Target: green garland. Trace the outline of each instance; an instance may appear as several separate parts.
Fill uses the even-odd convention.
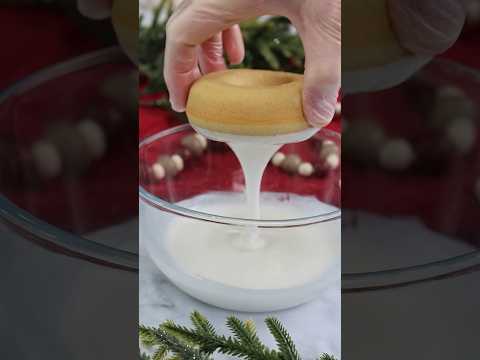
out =
[[[153,351],[153,356],[140,352],[140,359],[145,360],[213,360],[212,355],[216,352],[248,360],[302,360],[289,334],[277,318],[268,317],[265,322],[270,332],[276,341],[278,350],[270,349],[262,343],[257,335],[255,325],[252,321],[243,321],[233,316],[228,317],[226,323],[233,336],[228,336],[219,335],[211,323],[202,315],[195,310],[190,317],[193,327],[189,328],[167,321],[158,327],[139,326],[139,338],[143,345]],[[336,360],[333,356],[326,354],[321,354],[317,360]]]

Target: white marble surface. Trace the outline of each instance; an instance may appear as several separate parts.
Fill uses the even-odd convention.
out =
[[[251,313],[238,313],[213,307],[198,301],[187,295],[172,285],[158,269],[149,257],[145,248],[140,228],[140,239],[139,320],[144,325],[156,326],[168,319],[186,325],[190,325],[189,316],[193,310],[197,310],[207,316],[219,330],[225,334],[229,333],[224,323],[227,316],[233,314],[243,319],[251,319],[255,321],[260,338],[270,347],[275,347],[275,342],[262,322],[266,317],[272,315],[280,319],[289,331],[298,347],[299,351],[305,360],[315,359],[323,352],[331,353],[340,359],[341,334],[341,320],[340,281],[326,289],[321,297],[315,301],[292,309],[279,312],[250,314]],[[218,356],[219,359],[229,358]]]

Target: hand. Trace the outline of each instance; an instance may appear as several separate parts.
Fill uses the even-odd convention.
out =
[[[279,15],[288,17],[301,36],[305,50],[305,78],[303,98],[304,115],[312,126],[321,127],[329,123],[333,117],[341,79],[341,0],[334,0],[183,0],[175,11],[167,24],[167,41],[166,45],[164,75],[169,90],[172,109],[184,112],[190,86],[203,74],[227,68],[223,56],[224,50],[230,63],[240,63],[244,56],[244,45],[238,24],[242,21],[263,15]]]
[[[466,17],[466,5],[473,0],[388,0],[390,17],[392,21],[394,29],[402,46],[417,55],[435,56],[447,50],[458,38],[463,27]]]
[[[111,13],[112,3],[113,0],[77,0],[77,6],[80,13],[85,16],[89,18],[99,20],[104,19],[110,17]]]

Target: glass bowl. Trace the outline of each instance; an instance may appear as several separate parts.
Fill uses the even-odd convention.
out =
[[[437,59],[425,66],[408,81],[394,88],[373,93],[353,94],[343,98],[343,115],[348,125],[343,133],[345,147],[348,129],[356,121],[372,120],[380,125],[388,137],[406,139],[412,144],[420,163],[407,171],[392,172],[370,164],[358,165],[359,161],[344,149],[343,172],[344,184],[342,242],[342,289],[344,293],[371,291],[400,287],[452,277],[480,270],[480,229],[477,222],[480,217],[480,203],[475,198],[473,182],[480,177],[477,166],[480,162],[480,149],[478,145],[480,137],[480,72],[448,60]],[[443,130],[430,123],[429,112],[435,110],[435,103],[433,95],[437,88],[451,89],[456,88],[465,95],[477,110],[471,117],[478,126],[472,131],[477,143],[464,155],[453,155],[453,150],[440,156],[446,141],[441,138]],[[459,104],[452,104],[451,109],[443,107],[443,111],[448,112]],[[359,132],[358,142],[363,141]]]
[[[340,281],[340,168],[325,174],[306,177],[289,174],[269,163],[263,177],[261,203],[266,206],[287,207],[296,211],[292,215],[274,211],[258,220],[249,218],[247,214],[225,213],[223,205],[244,203],[244,177],[239,163],[233,152],[224,143],[210,140],[204,153],[187,161],[182,171],[173,177],[166,177],[156,181],[151,169],[159,156],[178,153],[182,147],[182,139],[196,132],[189,125],[185,124],[160,132],[141,141],[139,152],[140,174],[140,221],[142,240],[149,255],[160,270],[178,287],[195,298],[218,307],[240,311],[258,312],[271,311],[292,307],[312,300],[321,294],[327,285]],[[328,139],[340,146],[340,134],[324,129],[309,140],[283,146],[282,151],[286,153],[297,153],[305,160],[314,163],[319,155],[318,147],[321,142]],[[235,241],[246,237],[255,228],[260,239],[270,239],[260,257],[254,253],[236,248]],[[274,255],[274,247],[281,242],[290,248],[290,261],[279,268],[279,258]],[[225,246],[228,259],[204,252],[205,248],[216,245]],[[204,232],[222,238],[212,246],[212,239],[204,241]],[[315,271],[302,279],[302,271],[307,272],[312,263]],[[263,276],[270,272],[273,276]],[[198,264],[189,269],[194,262]]]
[[[0,92],[0,219],[10,230],[50,250],[101,264],[134,271],[138,268],[137,234],[138,230],[137,165],[137,148],[136,97],[131,104],[126,104],[126,95],[111,90],[121,83],[129,82],[133,70],[135,78],[129,89],[136,91],[136,71],[120,49],[113,47],[90,53],[36,72],[27,78]],[[33,153],[34,145],[48,138],[52,133],[56,133],[56,141],[61,145],[62,172],[47,178],[40,177]],[[78,143],[79,136],[72,136],[72,129],[86,122],[99,128],[105,141],[94,159],[84,154],[84,142]],[[63,132],[65,141],[57,136]]]

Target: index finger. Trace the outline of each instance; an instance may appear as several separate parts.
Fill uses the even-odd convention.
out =
[[[216,5],[194,2],[182,3],[178,9],[168,21],[164,66],[164,76],[170,96],[170,101],[174,110],[184,112],[189,90],[194,81],[198,79],[201,75],[198,65],[198,61],[196,47],[215,35],[230,27],[237,22],[256,15],[253,11],[248,9],[243,2],[223,2]],[[234,7],[239,7],[239,11],[224,8],[225,6]]]

